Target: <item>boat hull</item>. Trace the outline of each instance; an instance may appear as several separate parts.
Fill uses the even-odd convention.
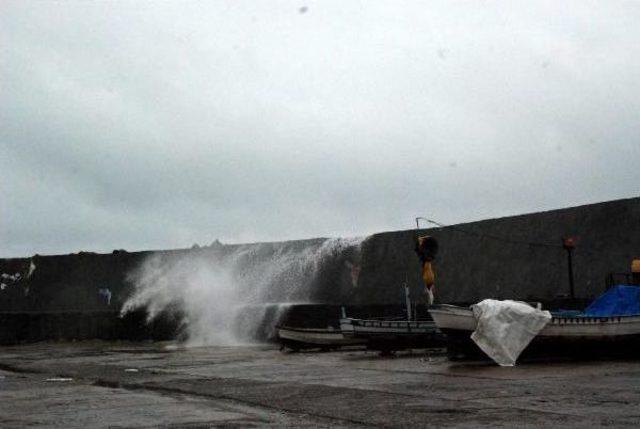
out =
[[[299,328],[282,326],[278,328],[278,339],[282,345],[293,349],[314,348],[332,349],[346,346],[363,344],[364,341],[352,338],[346,338],[340,330],[317,329]]]
[[[429,320],[408,321],[404,320],[364,319],[342,318],[340,322],[341,330],[346,338],[360,339],[366,341],[368,348],[384,351],[400,350],[410,348],[419,348],[434,347],[443,345],[442,337],[434,322]]]

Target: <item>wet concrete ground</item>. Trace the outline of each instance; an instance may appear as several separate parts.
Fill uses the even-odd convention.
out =
[[[0,348],[0,427],[187,427],[493,427],[637,427],[640,423],[640,361],[617,361],[528,363],[512,368],[501,368],[488,363],[449,363],[441,354],[422,350],[384,359],[375,353],[356,350],[326,353],[282,353],[272,346],[250,347],[166,348],[166,344],[87,343],[63,344],[55,343]]]

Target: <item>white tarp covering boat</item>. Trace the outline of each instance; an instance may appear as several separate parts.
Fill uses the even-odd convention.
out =
[[[487,299],[471,307],[476,324],[475,331],[471,334],[471,338],[481,350],[501,366],[513,366],[521,353],[531,341],[548,323],[552,318],[551,314],[547,311],[540,310],[522,302],[507,300],[503,301]]]
[[[533,340],[538,346],[553,345],[553,349],[581,350],[591,345],[596,346],[595,350],[602,352],[618,349],[630,351],[640,343],[640,314],[636,314],[601,316],[593,316],[586,314],[569,315],[564,313],[551,313],[552,318],[537,334]],[[449,354],[452,358],[456,357],[458,351],[465,353],[474,351],[466,346],[464,342],[474,344],[470,337],[477,327],[478,323],[471,308],[448,305],[440,305],[429,310],[438,328],[447,335],[447,346]]]

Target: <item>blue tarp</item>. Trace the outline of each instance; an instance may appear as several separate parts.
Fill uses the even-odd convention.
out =
[[[553,318],[554,317],[566,318],[575,317],[583,317],[584,315],[582,311],[576,310],[570,310],[560,309],[558,310],[552,311]]]
[[[609,316],[640,315],[640,287],[636,286],[631,286],[619,285],[611,288],[606,292],[594,300],[587,308],[584,312],[585,316],[607,317]]]

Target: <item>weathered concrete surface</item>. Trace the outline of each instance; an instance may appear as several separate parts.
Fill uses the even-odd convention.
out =
[[[561,237],[572,236],[577,240],[574,256],[575,291],[577,299],[590,300],[605,290],[605,279],[609,272],[629,272],[632,258],[640,256],[640,197],[543,212],[527,214],[420,231],[436,237],[440,244],[440,251],[434,265],[436,276],[436,300],[445,303],[473,303],[485,298],[534,300],[550,303],[569,293],[569,287],[566,251],[561,247]],[[417,231],[398,231],[373,235],[363,244],[361,277],[358,283],[359,292],[354,292],[354,302],[402,302],[403,292],[399,286],[405,277],[413,288],[414,296],[419,294],[420,268],[413,252]]]
[[[142,311],[132,312],[121,318],[118,311],[107,311],[25,312],[0,312],[0,345],[13,344],[21,342],[33,342],[49,340],[74,340],[93,339],[116,340],[138,340],[153,339],[158,341],[176,339],[179,321],[167,313],[151,321],[147,321],[146,313]]]
[[[451,364],[436,352],[405,354],[391,359],[356,350],[331,353],[284,354],[268,347],[245,347],[170,349],[158,344],[77,343],[73,344],[43,344],[0,348],[0,427],[50,426],[63,427],[145,427],[161,425],[180,427],[209,426],[238,427],[469,427],[637,427],[640,423],[640,363],[632,361],[529,363],[512,368],[502,368],[486,363]],[[70,377],[69,381],[45,381],[56,377]]]

